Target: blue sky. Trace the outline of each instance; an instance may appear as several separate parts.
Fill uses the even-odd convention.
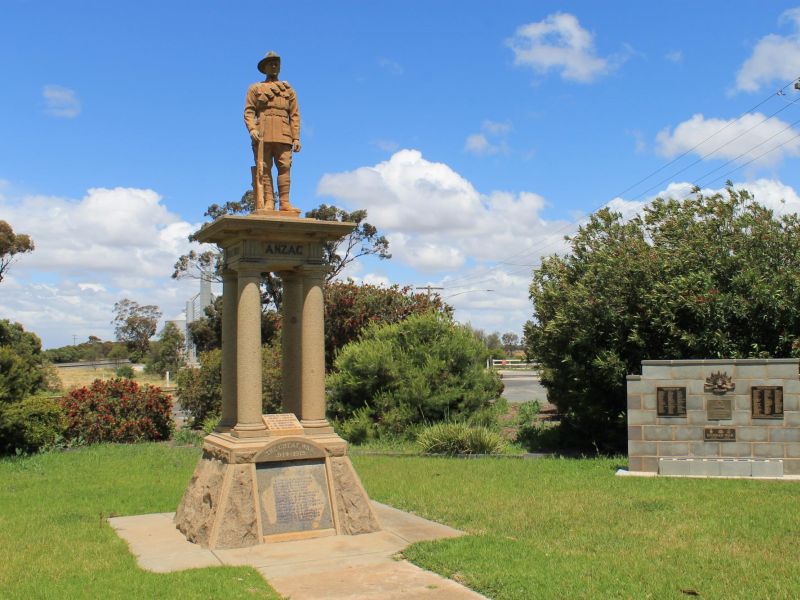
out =
[[[532,310],[526,294],[531,270],[541,255],[564,250],[560,238],[590,212],[608,203],[630,212],[660,192],[682,195],[691,181],[716,190],[727,177],[754,190],[762,202],[785,211],[798,207],[800,134],[800,93],[788,86],[783,97],[774,93],[800,75],[800,4],[796,2],[503,2],[491,7],[482,2],[236,2],[49,2],[5,0],[0,4],[0,65],[4,80],[0,102],[0,218],[34,237],[38,250],[18,261],[0,286],[0,317],[17,320],[41,335],[47,347],[94,335],[111,338],[111,307],[121,297],[158,304],[168,318],[176,317],[197,283],[168,280],[175,257],[189,248],[184,237],[202,222],[206,206],[238,198],[247,189],[252,158],[241,112],[247,86],[260,78],[255,64],[271,48],[283,55],[282,77],[296,88],[302,117],[301,149],[293,166],[293,202],[306,211],[322,202],[369,210],[369,220],[390,237],[393,260],[357,264],[348,275],[362,281],[441,286],[456,308],[456,318],[487,330],[519,332]],[[626,188],[688,150],[687,155],[632,190]]]

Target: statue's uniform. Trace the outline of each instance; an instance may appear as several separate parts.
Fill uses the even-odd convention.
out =
[[[289,206],[290,174],[293,144],[299,142],[300,116],[295,92],[286,81],[269,81],[255,83],[249,87],[246,97],[244,118],[248,131],[257,130],[263,143],[263,165],[261,182],[267,208],[274,206],[274,191],[271,170],[273,161],[278,171],[277,184],[282,207]],[[258,144],[254,141],[252,145],[257,167]]]

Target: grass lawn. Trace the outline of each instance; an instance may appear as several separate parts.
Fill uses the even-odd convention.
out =
[[[613,473],[625,460],[600,459],[582,460],[549,459],[533,460],[493,459],[483,460],[358,456],[353,460],[372,498],[454,526],[472,534],[461,539],[417,544],[404,552],[407,558],[424,567],[456,579],[494,599],[581,598],[689,598],[694,590],[706,599],[755,598],[800,598],[800,483],[732,480],[617,478]]]
[[[473,460],[359,455],[353,461],[373,498],[468,531],[466,538],[413,545],[405,555],[418,564],[459,580],[494,599],[579,598],[687,598],[692,590],[707,598],[800,598],[800,571],[797,567],[800,532],[800,484],[756,481],[615,478],[614,471],[625,460],[493,459]],[[214,568],[159,575],[139,570],[124,544],[104,521],[108,516],[174,511],[200,452],[194,448],[174,448],[162,443],[125,446],[107,445],[0,462],[0,596],[8,598],[277,598],[256,572],[248,568]]]
[[[223,567],[156,575],[139,569],[125,544],[105,522],[108,516],[171,511],[175,509],[199,456],[199,451],[192,448],[174,448],[161,444],[104,445],[19,459],[0,460],[0,594],[3,599],[107,599],[120,598],[151,599],[280,598],[254,569]]]

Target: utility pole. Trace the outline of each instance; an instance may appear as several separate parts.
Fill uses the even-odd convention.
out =
[[[73,339],[73,346],[77,345],[77,335],[75,334],[72,335]]]
[[[435,287],[429,284],[426,286],[418,286],[414,289],[423,290],[427,290],[427,295],[429,300],[431,297],[432,290],[444,290],[444,288],[442,287]]]

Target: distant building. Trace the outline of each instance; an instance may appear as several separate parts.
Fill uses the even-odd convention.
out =
[[[204,309],[213,303],[214,298],[211,289],[211,281],[205,278],[200,278],[200,292],[187,301],[184,313],[175,319],[168,321],[175,324],[184,335],[186,344],[185,348],[186,362],[189,364],[197,364],[197,355],[196,346],[192,343],[189,329],[189,325],[194,322],[205,316]]]

